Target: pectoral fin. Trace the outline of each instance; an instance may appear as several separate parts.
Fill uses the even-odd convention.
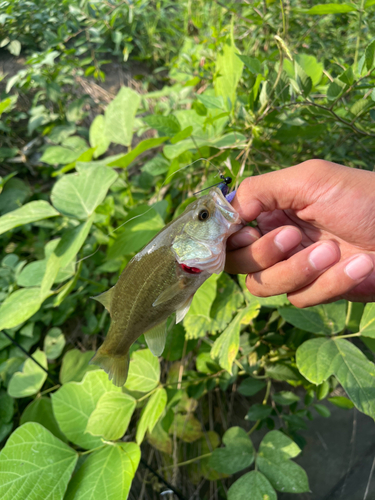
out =
[[[176,311],[176,324],[180,323],[184,318],[189,310],[190,307],[193,299],[194,293],[181,307],[181,308]]]
[[[184,287],[182,280],[179,280],[174,284],[169,287],[160,294],[157,298],[152,305],[154,307],[174,298]]]
[[[147,344],[154,356],[159,356],[163,353],[165,346],[167,334],[166,320],[158,325],[151,329],[146,333],[144,335]]]
[[[111,301],[113,293],[114,287],[113,287],[101,294],[92,298],[97,301],[101,303],[107,309],[110,314],[111,312]]]

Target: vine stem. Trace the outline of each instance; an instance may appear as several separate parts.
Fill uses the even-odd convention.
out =
[[[354,63],[354,67],[356,67],[357,66],[359,49],[360,43],[360,38],[362,22],[362,16],[363,18],[365,0],[361,0],[361,4],[359,12],[358,22],[357,33],[356,46],[355,50]]]
[[[270,378],[267,382],[266,392],[263,400],[262,405],[266,405],[268,400],[271,388],[271,380]],[[253,427],[246,433],[249,435],[251,435],[257,428],[261,420],[257,420]]]
[[[82,456],[92,453],[96,451],[105,447],[104,443],[103,445],[97,447],[83,452],[79,452],[79,455]]]
[[[336,340],[346,338],[358,337],[362,336],[361,332],[357,332],[357,333],[345,335],[341,335],[339,336],[333,337],[333,340]]]
[[[352,311],[353,303],[349,301],[348,300],[348,305],[346,317],[345,322],[345,326],[343,332],[347,328],[349,323]]]
[[[147,398],[155,392],[159,387],[159,384],[158,386],[148,393],[140,398],[140,399],[137,400],[137,402],[141,402],[143,400]]]
[[[160,468],[160,470],[164,470],[169,469],[174,467],[178,467],[190,464],[201,459],[206,458],[212,455],[212,452],[210,452],[203,455],[190,459],[186,461],[175,464],[170,465]]]

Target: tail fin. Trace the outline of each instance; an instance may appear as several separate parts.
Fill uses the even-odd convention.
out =
[[[121,388],[125,383],[128,375],[129,363],[129,352],[125,356],[119,357],[113,357],[99,349],[92,359],[90,360],[90,364],[94,364],[98,366],[104,370],[108,374],[109,380],[112,380],[113,384]]]

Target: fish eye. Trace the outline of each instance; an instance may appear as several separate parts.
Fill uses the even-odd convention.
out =
[[[203,209],[199,212],[198,217],[198,219],[201,221],[207,220],[208,219],[210,215],[208,210],[207,209]]]

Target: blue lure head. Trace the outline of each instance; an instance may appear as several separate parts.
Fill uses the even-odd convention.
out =
[[[223,177],[225,176],[221,174],[220,177],[223,181],[224,182],[219,183],[218,187],[222,192],[225,197],[228,195],[229,188],[229,184],[231,184],[232,180],[232,178],[230,177]]]

